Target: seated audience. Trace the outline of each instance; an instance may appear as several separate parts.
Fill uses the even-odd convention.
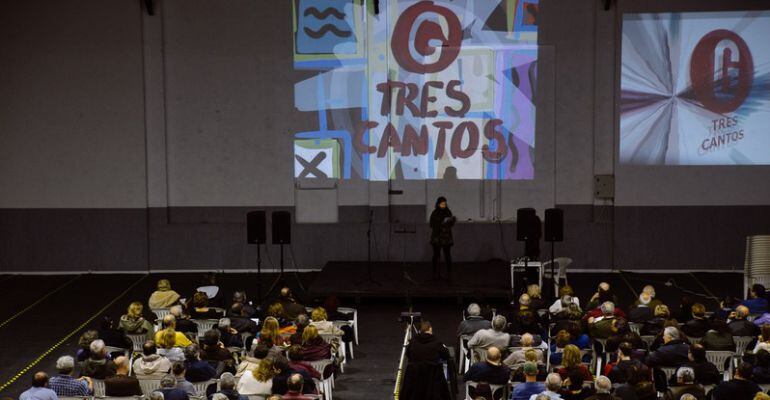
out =
[[[133,344],[129,338],[124,334],[126,333],[116,327],[113,319],[108,316],[103,316],[100,321],[98,333],[99,338],[104,341],[106,346],[115,347],[123,349],[132,349]]]
[[[158,354],[166,358],[171,362],[184,361],[184,353],[181,346],[177,346],[177,339],[179,336],[180,332],[176,332],[171,326],[159,332],[160,336],[156,334],[156,339],[160,339],[160,348],[156,350]],[[188,343],[190,339],[185,338]]]
[[[230,352],[221,341],[220,331],[217,329],[212,329],[204,333],[204,337],[200,341],[200,359],[206,361],[212,361],[216,362],[225,361],[234,361],[232,354]]]
[[[241,358],[241,362],[239,364],[236,368],[236,377],[241,377],[244,373],[249,372],[255,370],[258,366],[262,359],[266,358],[270,349],[263,344],[258,345],[251,351]]]
[[[289,327],[292,327],[291,321],[296,317],[296,315],[290,319],[286,315],[283,305],[279,302],[275,302],[269,306],[266,315],[267,318],[272,318],[276,320],[279,324],[279,328],[283,334],[288,331]],[[303,312],[296,314],[298,315],[305,312]]]
[[[630,367],[627,372],[627,381],[616,388],[615,395],[623,400],[657,400],[657,393],[655,388],[648,375],[642,370],[635,367]]]
[[[706,359],[706,349],[700,344],[692,344],[688,352],[688,361],[681,366],[692,369],[694,372],[694,382],[703,385],[709,385],[716,384],[723,379],[716,366]],[[677,384],[674,376],[672,376],[669,381],[669,385],[675,385]]]
[[[274,366],[274,358],[263,358],[260,362],[257,368],[251,371],[243,374],[237,384],[237,390],[240,394],[247,395],[262,395],[272,393],[273,383],[273,378],[277,375],[278,371]]]
[[[761,327],[761,333],[757,340],[757,342],[753,350],[754,354],[760,350],[770,351],[770,324],[766,324]]]
[[[527,363],[533,363],[538,367],[537,381],[544,381],[548,373],[546,366],[543,362],[538,362],[538,357],[542,355],[542,352],[540,350],[532,348],[525,351],[525,360],[524,364],[521,364],[513,369],[512,379],[511,380],[515,382],[525,382],[525,377],[523,369],[523,365]]]
[[[684,340],[680,338],[680,333],[675,327],[666,327],[663,336],[663,345],[655,351],[648,355],[646,362],[650,367],[676,367],[688,361],[688,356],[689,346]]]
[[[613,323],[616,316],[614,303],[608,301],[601,304],[600,308],[601,312],[601,316],[589,316],[591,313],[585,314],[588,316],[587,320],[590,336],[593,338],[605,339],[610,337],[613,332]]]
[[[506,316],[498,315],[493,318],[490,329],[482,329],[477,331],[468,342],[468,349],[477,348],[486,349],[493,346],[499,349],[503,348],[507,348],[510,342],[510,334],[503,332],[507,324]]]
[[[283,395],[282,400],[310,400],[310,397],[303,394],[304,384],[305,381],[302,375],[298,373],[292,373],[287,379],[287,392]]]
[[[180,295],[171,289],[171,285],[168,279],[160,279],[157,284],[157,290],[152,293],[148,301],[148,305],[150,309],[155,309],[168,308],[175,304],[179,301]]]
[[[737,369],[732,380],[719,383],[713,391],[712,396],[713,400],[752,400],[757,393],[763,391],[756,382],[751,381],[753,368],[751,364],[743,362]]]
[[[19,400],[58,400],[56,393],[47,386],[49,379],[48,375],[42,371],[34,373],[31,387],[19,395]]]
[[[236,330],[239,333],[247,332],[255,335],[258,331],[258,326],[256,322],[251,319],[248,311],[242,303],[234,302],[230,308],[228,314],[232,328]]]
[[[565,330],[560,330],[557,334],[553,343],[550,348],[550,355],[549,357],[551,365],[560,365],[562,361],[563,352],[565,347],[570,343],[571,337],[569,333]]]
[[[577,304],[571,303],[573,304],[569,304],[558,313],[553,316],[552,321],[554,325],[551,331],[555,331],[566,330],[572,333],[570,327],[571,326],[577,326],[578,330],[582,332],[582,322],[583,312]],[[586,337],[590,345],[590,340],[586,334]]]
[[[521,336],[519,344],[520,348],[512,352],[503,362],[507,366],[510,368],[514,368],[519,365],[525,362],[525,354],[528,349],[533,349],[534,343],[534,338],[532,334],[526,333]],[[543,362],[543,355],[542,351],[537,351],[537,362]]]
[[[114,361],[116,368],[115,375],[106,378],[104,382],[105,386],[105,395],[112,397],[120,397],[141,396],[143,393],[137,378],[132,376],[128,376],[129,370],[129,359],[124,356],[119,356]]]
[[[290,344],[302,344],[302,337],[304,330],[310,323],[310,318],[304,313],[297,316],[294,321],[294,325],[296,328],[295,334],[294,332],[289,339]]]
[[[343,333],[341,329],[335,326],[332,322],[327,320],[327,315],[325,309],[321,307],[316,307],[311,314],[311,320],[310,325],[315,326],[319,334],[325,334],[342,335]]]
[[[422,321],[420,325],[420,332],[412,338],[407,346],[406,353],[407,358],[410,364],[425,363],[438,363],[442,360],[446,361],[449,360],[449,352],[446,346],[434,336],[432,326],[429,321]],[[324,358],[325,357],[309,358],[305,349],[307,340],[305,336],[310,337],[308,330],[314,330],[314,327],[308,326],[305,330],[305,334],[303,334],[303,359],[310,361]]]
[[[625,342],[618,345],[618,360],[611,368],[607,375],[611,381],[618,384],[627,382],[629,373],[628,371],[634,368],[637,370],[641,370],[648,373],[645,366],[638,359],[632,358],[634,351],[633,346],[629,343]]]
[[[307,361],[314,361],[330,359],[333,351],[331,344],[326,342],[318,333],[316,328],[310,325],[304,329],[301,348],[301,354],[303,359]],[[422,332],[415,337],[419,343],[427,338],[432,338],[432,334],[428,335],[423,335]],[[414,339],[410,344],[414,343]],[[437,341],[434,337],[433,339]]]
[[[752,380],[759,384],[770,384],[770,352],[763,349],[758,351],[755,356],[754,368],[752,372]]]
[[[562,379],[559,374],[555,373],[551,373],[546,377],[545,384],[545,390],[538,394],[547,396],[551,400],[561,400],[560,392],[562,385]],[[530,398],[530,400],[535,400],[540,396],[533,394]]]
[[[159,400],[189,400],[189,395],[186,390],[177,388],[177,380],[175,376],[171,374],[168,374],[161,378],[160,385],[160,389],[156,392],[160,392],[162,395]],[[154,400],[151,394],[150,400]]]
[[[141,302],[135,301],[128,306],[127,313],[120,317],[118,328],[128,334],[147,334],[147,339],[152,339],[154,332],[154,325],[143,317],[143,306]]]
[[[561,398],[565,400],[585,400],[594,395],[594,390],[589,386],[584,386],[585,381],[583,375],[579,372],[573,372],[563,381],[560,393]]]
[[[61,356],[56,362],[57,375],[50,378],[48,382],[48,387],[54,391],[58,397],[90,396],[93,391],[93,381],[88,377],[82,377],[77,379],[73,377],[75,366],[74,358],[70,356]]]
[[[94,340],[98,339],[98,331],[94,330],[88,330],[82,333],[78,341],[78,349],[76,355],[76,360],[79,364],[83,362],[90,357],[90,345]]]
[[[540,285],[536,284],[531,284],[527,286],[527,293],[529,297],[530,301],[529,307],[532,311],[536,312],[539,310],[548,308],[545,302],[542,298]]]
[[[215,328],[219,332],[220,336],[220,340],[225,347],[243,347],[244,345],[241,336],[237,330],[231,326],[232,322],[230,318],[221,318]]]
[[[604,376],[598,376],[594,382],[594,386],[596,394],[588,398],[587,400],[619,400],[619,398],[611,394],[612,386],[612,381],[608,377]]]
[[[107,377],[114,375],[115,371],[115,364],[109,359],[105,348],[105,344],[100,338],[90,343],[90,357],[83,362],[80,370],[81,376],[87,376],[93,379],[99,379],[103,380]]]
[[[174,318],[175,322],[175,326],[174,326],[176,330],[185,334],[189,334],[196,335],[198,332],[198,328],[196,323],[190,319],[190,316],[184,313],[184,308],[180,305],[175,305],[169,308],[169,312]]]
[[[650,335],[655,336],[659,335],[662,331],[664,327],[665,321],[670,320],[670,313],[669,308],[665,305],[661,304],[654,308],[654,315],[649,321],[645,321],[640,331],[640,335]]]
[[[700,342],[707,351],[736,351],[736,345],[734,341],[728,325],[724,320],[716,319],[711,323],[711,329],[707,331]]]
[[[158,354],[157,353],[157,348],[154,341],[146,341],[143,345],[142,354],[134,360],[133,367],[133,372],[137,379],[160,379],[167,374],[168,374],[171,368],[171,361],[167,358]]]
[[[741,305],[736,308],[734,312],[730,313],[728,317],[728,323],[732,336],[757,336],[760,332],[759,326],[746,319],[749,315],[749,309],[745,306]]]
[[[315,379],[321,379],[321,373],[324,371],[318,371],[309,363],[304,361],[302,357],[302,351],[300,345],[291,345],[287,351],[287,358],[289,362],[289,368],[295,371],[300,371],[311,377]]]
[[[564,350],[561,367],[558,371],[559,375],[565,380],[570,374],[577,373],[581,374],[586,381],[592,381],[593,377],[588,368],[582,362],[582,357],[579,349],[573,345],[567,345]]]
[[[598,286],[596,291],[589,300],[586,306],[586,310],[592,310],[598,308],[602,304],[606,302],[610,302],[617,305],[618,300],[616,296],[610,286],[608,282],[601,282]]]
[[[192,344],[184,348],[185,361],[184,364],[186,370],[185,377],[189,382],[204,382],[214,378],[217,374],[217,371],[207,362],[200,359],[200,347],[196,344]]]
[[[652,296],[648,293],[642,292],[639,296],[638,300],[629,308],[628,317],[629,321],[637,323],[643,323],[648,321],[654,317],[654,307],[652,304]]]
[[[169,314],[163,317],[163,324],[164,328],[155,333],[155,342],[161,347],[166,348],[167,340],[172,337],[174,338],[174,346],[179,347],[186,347],[193,343],[181,332],[176,330],[176,320],[175,315]]]
[[[766,296],[766,288],[761,284],[753,284],[750,289],[748,298],[741,303],[741,304],[749,308],[749,313],[757,315],[762,314],[768,311],[768,302]]]
[[[698,400],[703,400],[705,397],[705,391],[703,386],[695,383],[694,371],[688,367],[680,367],[674,376],[676,380],[676,385],[669,387],[664,396],[664,400],[678,400],[685,394],[691,394]]]
[[[567,285],[563,285],[559,290],[559,297],[548,309],[551,314],[555,315],[566,309],[570,304],[573,304],[580,308],[580,304],[579,300],[575,295],[573,290],[571,286]]]
[[[511,397],[511,400],[529,400],[531,396],[539,394],[545,390],[545,385],[541,382],[537,382],[538,368],[536,364],[531,362],[525,362],[522,369],[525,376],[525,382],[517,385],[513,389]]]
[[[189,312],[188,313],[191,319],[218,319],[223,316],[221,312],[211,308],[209,308],[209,296],[204,292],[199,291],[194,294],[188,308]]]
[[[181,389],[190,396],[198,396],[194,387],[191,382],[186,379],[186,375],[187,371],[184,362],[174,362],[172,365],[172,373],[176,381],[176,388]]]
[[[236,380],[234,376],[229,372],[225,372],[220,376],[219,381],[219,390],[215,393],[224,395],[226,400],[248,400],[248,396],[239,393],[236,389]],[[213,394],[212,396],[212,400],[213,400]]]
[[[574,345],[581,349],[590,349],[592,345],[591,339],[588,334],[584,333],[581,325],[580,321],[571,321],[567,328],[571,338],[570,344]]]
[[[664,343],[663,336],[665,328],[672,327],[678,331],[680,339],[686,340],[686,335],[681,331],[679,323],[676,319],[669,319],[664,322],[663,328],[650,345],[649,348],[650,351],[654,351],[658,349]]]
[[[604,351],[607,352],[616,352],[620,343],[627,342],[635,349],[642,349],[646,348],[646,345],[639,335],[629,329],[630,327],[626,319],[622,318],[618,318],[613,320],[611,327],[612,334],[606,339]]]
[[[696,303],[691,306],[692,318],[683,325],[682,330],[687,336],[694,338],[702,338],[711,327],[710,321],[705,316],[705,305],[698,303]]]
[[[277,371],[277,373],[273,379],[272,393],[284,395],[288,392],[288,380],[291,375],[295,373],[302,375],[303,379],[306,381],[312,381],[312,378],[303,371],[299,370],[293,370],[289,365],[288,360],[284,357],[276,357],[274,361],[274,366]],[[315,393],[315,389],[314,385],[308,385],[303,388],[303,392],[307,394]]]
[[[290,321],[294,319],[298,314],[307,312],[305,306],[298,301],[289,287],[283,287],[281,290],[280,295],[278,299],[278,303],[280,303],[284,314],[283,315],[286,319]]]
[[[486,360],[474,363],[464,375],[464,381],[484,382],[496,385],[505,385],[510,379],[511,375],[511,371],[507,366],[501,365],[502,353],[497,347],[491,346],[487,351]]]
[[[232,299],[232,305],[239,304],[241,309],[237,314],[232,315],[228,315],[228,317],[238,316],[243,315],[248,318],[257,318],[257,309],[253,306],[251,301],[247,299],[246,291],[234,291]]]
[[[491,329],[491,322],[485,319],[481,315],[481,307],[476,303],[471,303],[467,309],[467,316],[459,325],[457,331],[457,336],[459,337],[465,335],[472,336],[478,331],[484,329]]]

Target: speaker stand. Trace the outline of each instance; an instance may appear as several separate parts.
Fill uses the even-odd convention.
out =
[[[367,279],[360,281],[355,284],[359,285],[363,284],[370,285],[379,287],[383,285],[379,281],[374,280],[372,272],[371,247],[372,246],[371,239],[371,233],[373,218],[373,210],[371,210],[369,217],[367,231],[366,236],[367,234],[367,275],[368,275]]]
[[[279,243],[280,251],[280,272],[278,277],[274,280],[267,293],[266,297],[269,297],[278,285],[285,286],[286,282],[284,278],[284,243]],[[301,282],[295,270],[292,275],[293,275],[294,279],[297,284],[298,288],[304,293],[305,289]]]
[[[258,276],[257,281],[257,298],[260,303],[262,302],[261,288],[262,284],[261,265],[261,245],[258,241],[257,244],[257,272]]]
[[[553,289],[553,295],[551,300],[556,299],[558,295],[558,291],[559,279],[555,276],[554,271],[555,249],[555,241],[551,241],[551,263],[550,267],[551,271],[551,283],[549,291]]]

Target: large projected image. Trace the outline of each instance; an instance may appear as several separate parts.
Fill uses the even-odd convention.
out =
[[[770,164],[770,11],[654,14],[625,14],[623,20],[620,113],[620,162],[627,164],[660,165],[749,165]]]
[[[309,77],[294,84],[295,105],[298,110],[315,114],[319,124],[303,132],[294,132],[294,155],[295,177],[375,180],[404,179],[462,179],[517,180],[534,179],[535,114],[535,94],[537,75],[537,30],[538,0],[378,0],[376,11],[372,0],[294,0],[294,68],[309,72]]]

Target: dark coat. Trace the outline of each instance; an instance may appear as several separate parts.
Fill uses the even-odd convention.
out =
[[[675,340],[672,340],[668,343],[661,346],[647,357],[647,365],[654,367],[676,367],[688,362],[689,344],[679,339]]]
[[[712,398],[715,400],[753,400],[756,393],[762,391],[760,387],[756,383],[749,381],[737,379],[732,379],[734,380],[719,383],[713,391]]]
[[[87,376],[96,379],[104,379],[115,374],[116,368],[115,364],[111,360],[103,359],[97,360],[90,358],[83,362],[80,372],[81,376]]]
[[[715,365],[707,361],[701,363],[692,361],[682,364],[682,367],[688,367],[694,370],[695,383],[703,385],[708,385],[717,384],[723,380],[723,376],[718,370]],[[669,380],[669,385],[674,386],[676,385],[676,373],[671,376]]]
[[[189,400],[189,395],[183,390],[175,388],[164,388],[159,390],[164,396],[164,400]]]
[[[186,368],[185,379],[190,382],[196,383],[197,382],[204,382],[210,380],[216,376],[216,371],[207,361],[199,360],[190,362],[186,360],[185,364]]]
[[[464,376],[464,381],[485,382],[489,384],[500,385],[507,384],[511,376],[511,371],[506,365],[494,365],[485,361],[481,361],[472,365]]]
[[[664,396],[664,400],[678,400],[685,394],[691,394],[699,400],[703,400],[705,397],[705,391],[703,386],[695,384],[691,384],[693,385],[677,386],[671,387],[665,392]]]
[[[608,377],[612,383],[625,383],[628,378],[628,371],[633,367],[642,368],[643,366],[640,360],[632,359],[630,360],[622,360],[617,363],[608,374]]]
[[[736,351],[736,345],[731,334],[729,332],[727,333],[721,334],[713,330],[709,330],[703,337],[700,344],[702,344],[707,351]]]
[[[631,344],[634,349],[645,349],[646,345],[639,335],[633,332],[629,332],[623,335],[614,335],[609,337],[606,342],[605,351],[610,353],[618,350],[619,345],[623,342],[627,342]]]
[[[710,328],[711,323],[707,319],[693,319],[685,323],[682,327],[682,331],[689,337],[694,337],[699,338],[703,337]]]
[[[444,375],[442,365],[438,363],[420,362],[421,363],[410,362],[406,368],[404,374],[403,382],[399,399],[408,400],[448,400],[451,398],[448,385]]]
[[[728,325],[731,331],[732,335],[737,336],[756,336],[760,334],[760,329],[756,325],[749,321],[744,319],[730,321]]]
[[[431,245],[442,246],[452,246],[453,244],[452,228],[454,224],[454,218],[450,210],[447,208],[442,209],[437,206],[431,214],[430,219],[431,235],[430,239]]]
[[[123,375],[115,375],[105,379],[105,395],[112,397],[120,397],[139,396],[143,395],[139,382],[136,378]]]
[[[315,361],[327,359],[331,359],[331,344],[327,343],[320,337],[317,337],[313,340],[312,340],[301,347],[301,355],[303,360],[308,361]]]
[[[410,363],[437,363],[441,360],[449,360],[449,351],[434,335],[427,333],[421,333],[414,336],[407,346],[406,353],[408,359]]]

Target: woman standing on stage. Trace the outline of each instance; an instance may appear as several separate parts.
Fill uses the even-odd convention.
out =
[[[433,248],[433,254],[432,261],[434,278],[438,279],[440,276],[438,265],[441,251],[443,250],[445,260],[447,268],[447,278],[451,283],[451,246],[453,245],[452,228],[456,220],[447,206],[447,202],[445,197],[439,197],[436,201],[435,208],[431,214],[430,218],[431,236],[430,242]]]

